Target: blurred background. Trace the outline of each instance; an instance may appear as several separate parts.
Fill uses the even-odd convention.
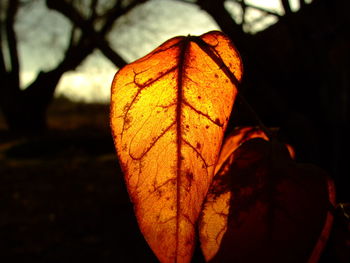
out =
[[[335,181],[338,202],[350,202],[348,178],[349,115],[350,57],[350,2],[345,0],[56,0],[0,0],[0,232],[0,262],[19,260],[30,262],[157,262],[139,231],[119,167],[109,129],[109,102],[111,81],[119,68],[145,55],[168,39],[178,35],[199,35],[211,30],[221,30],[230,37],[240,52],[244,63],[244,76],[241,89],[246,99],[267,126],[279,128],[279,136],[292,145],[296,151],[297,161],[313,163],[326,170]],[[349,248],[339,241],[347,230],[333,233],[321,262],[349,262],[345,252]],[[227,133],[241,125],[257,125],[254,119],[240,103],[235,104]],[[200,252],[196,251],[193,262],[203,262]]]

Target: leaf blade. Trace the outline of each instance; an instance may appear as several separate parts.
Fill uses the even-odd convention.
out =
[[[314,165],[306,164],[298,164],[293,161],[285,146],[275,141],[267,142],[260,139],[253,139],[244,143],[234,152],[223,166],[213,184],[217,189],[211,190],[210,203],[206,204],[202,214],[205,219],[206,211],[217,204],[217,199],[225,205],[222,209],[225,220],[221,227],[225,233],[221,235],[215,251],[205,246],[208,239],[202,229],[210,229],[217,223],[201,219],[200,232],[203,252],[207,260],[214,262],[254,262],[258,261],[269,262],[317,262],[328,236],[332,221],[332,216],[328,205],[335,202],[335,194],[332,182],[324,171]],[[215,182],[221,177],[222,184]]]
[[[194,37],[176,37],[166,42],[148,55],[126,66],[117,73],[112,84],[111,111],[111,124],[115,145],[124,174],[126,183],[140,228],[150,246],[161,262],[189,262],[193,252],[194,245],[195,223],[198,217],[202,203],[212,179],[222,139],[237,91],[237,87],[229,81],[218,65],[200,49],[194,41]],[[209,37],[226,40],[223,47],[217,40],[216,49],[220,50],[230,45],[230,51],[235,50],[235,59],[239,58],[238,53],[222,33],[213,32],[199,37],[204,39]],[[237,79],[242,78],[241,61],[231,61],[231,64],[239,65],[235,72]]]
[[[206,261],[211,260],[219,250],[223,237],[227,230],[228,218],[230,210],[230,202],[233,193],[230,187],[231,183],[231,179],[229,176],[230,166],[232,165],[234,153],[243,143],[254,138],[260,138],[268,141],[267,137],[261,129],[257,127],[237,127],[225,140],[221,149],[219,158],[215,170],[215,177],[206,198],[201,215],[199,223],[199,230],[201,247]],[[216,222],[213,224],[210,222]]]

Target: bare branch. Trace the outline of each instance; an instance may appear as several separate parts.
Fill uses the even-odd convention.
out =
[[[3,48],[2,46],[3,42],[2,38],[3,28],[3,23],[4,22],[0,21],[0,76],[3,78],[5,75],[7,71],[6,72],[5,60],[4,55],[2,50]]]
[[[133,0],[127,6],[122,8],[120,2],[121,1],[117,1],[113,8],[112,8],[108,14],[107,18],[104,25],[101,29],[101,34],[105,34],[109,32],[113,25],[116,20],[122,16],[127,14],[129,12],[134,8],[140,4],[147,2],[149,0]]]
[[[271,15],[279,18],[282,16],[276,12],[275,12],[271,10],[266,9],[261,7],[250,4],[246,4],[246,6],[260,11],[268,15]]]
[[[92,0],[90,4],[90,8],[91,12],[89,20],[92,21],[96,19],[97,13],[97,8],[98,0]]]
[[[224,0],[210,1],[212,0],[198,0],[198,5],[210,15],[216,22],[223,32],[225,32],[232,40],[237,39],[242,40],[238,43],[240,46],[236,47],[240,50],[244,51],[246,47],[248,35],[243,31],[241,25],[238,25],[234,20],[231,15],[226,9],[224,5]]]
[[[243,29],[243,25],[245,24],[245,20],[247,7],[245,0],[242,0],[240,3],[242,11],[242,23],[241,21],[242,27],[242,31]]]
[[[109,45],[105,39],[105,35],[95,31],[90,21],[86,21],[72,6],[62,1],[46,0],[48,7],[56,10],[63,14],[68,18],[76,25],[82,29],[84,33],[90,41],[93,41],[106,57],[112,61],[118,68],[122,67],[126,65],[126,61],[113,50]],[[113,23],[110,22],[108,26],[104,25],[104,31],[108,32]]]
[[[250,21],[249,25],[250,27],[255,24],[262,22],[265,18],[264,16],[260,16],[255,18],[251,21]]]
[[[173,0],[175,1],[182,2],[188,4],[197,4],[196,1],[188,0]]]
[[[300,9],[304,7],[306,4],[305,0],[299,0],[299,7]]]
[[[232,0],[230,1],[236,2],[240,4],[242,4],[244,2],[245,7],[248,8],[248,7],[251,8],[258,10],[266,14],[275,16],[279,18],[280,16],[281,18],[281,15],[271,10],[266,9],[262,7],[247,3],[244,1],[236,0]]]
[[[288,15],[292,13],[291,6],[290,8],[289,0],[281,0],[282,5],[286,15]]]
[[[86,41],[82,36],[77,44],[69,47],[66,52],[64,58],[58,66],[54,69],[50,71],[46,72],[40,72],[34,82],[29,85],[23,92],[26,94],[30,94],[35,97],[42,96],[46,98],[52,98],[56,87],[59,80],[64,73],[68,71],[73,70],[94,50],[94,45],[90,42]]]
[[[77,42],[78,33],[82,33],[77,31],[80,29],[74,24],[73,23],[71,30],[69,42],[68,46],[67,50],[68,49],[74,46]]]
[[[9,5],[8,7],[6,21],[5,20],[6,28],[7,40],[9,52],[10,61],[11,67],[10,72],[11,76],[11,80],[14,81],[13,85],[18,87],[19,89],[19,64],[18,55],[17,44],[17,40],[14,28],[15,21],[15,17],[18,9],[19,1],[17,0],[12,0],[14,1],[9,1]]]
[[[63,9],[61,13],[65,15],[77,26],[81,28],[82,34],[77,43],[70,45],[65,54],[64,58],[56,68],[47,72],[40,72],[36,80],[27,88],[22,92],[28,96],[39,98],[52,98],[57,84],[63,73],[74,69],[94,50],[97,45],[105,55],[108,58],[119,67],[121,67],[126,64],[124,60],[118,56],[118,54],[113,51],[105,40],[105,35],[95,31],[92,25],[92,21],[88,21],[81,16],[68,2],[62,1],[46,0],[48,7],[58,10]],[[109,24],[105,26],[105,33],[109,31],[113,24],[113,22],[109,22]],[[49,103],[48,99],[45,103]],[[73,38],[74,34],[72,34]]]

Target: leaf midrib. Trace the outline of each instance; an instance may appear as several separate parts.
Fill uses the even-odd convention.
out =
[[[185,63],[188,47],[190,42],[190,38],[186,37],[183,41],[183,43],[180,48],[180,52],[178,60],[178,65],[177,88],[178,86],[177,93],[176,118],[176,128],[177,156],[176,185],[176,210],[177,208],[176,215],[176,223],[175,246],[175,262],[177,262],[178,253],[179,237],[179,226],[181,206],[180,198],[181,176],[182,160],[181,156],[182,142],[182,113],[183,91],[183,76],[185,72]]]

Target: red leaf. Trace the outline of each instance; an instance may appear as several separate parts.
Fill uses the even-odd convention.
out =
[[[333,217],[329,209],[335,201],[334,187],[326,173],[316,166],[308,164],[297,164],[291,159],[285,146],[274,141],[270,143],[259,139],[253,139],[246,142],[235,151],[225,163],[215,178],[201,216],[200,229],[200,234],[203,252],[207,260],[217,262],[317,262],[329,235]],[[203,246],[214,231],[207,231],[216,227],[218,223],[221,228],[221,240],[217,254],[208,253],[208,247]],[[218,201],[227,206],[218,208]],[[213,207],[217,212],[217,216],[213,216]],[[217,218],[225,218],[225,220],[217,220]],[[211,221],[207,214],[211,215]],[[216,234],[220,232],[216,230]]]

